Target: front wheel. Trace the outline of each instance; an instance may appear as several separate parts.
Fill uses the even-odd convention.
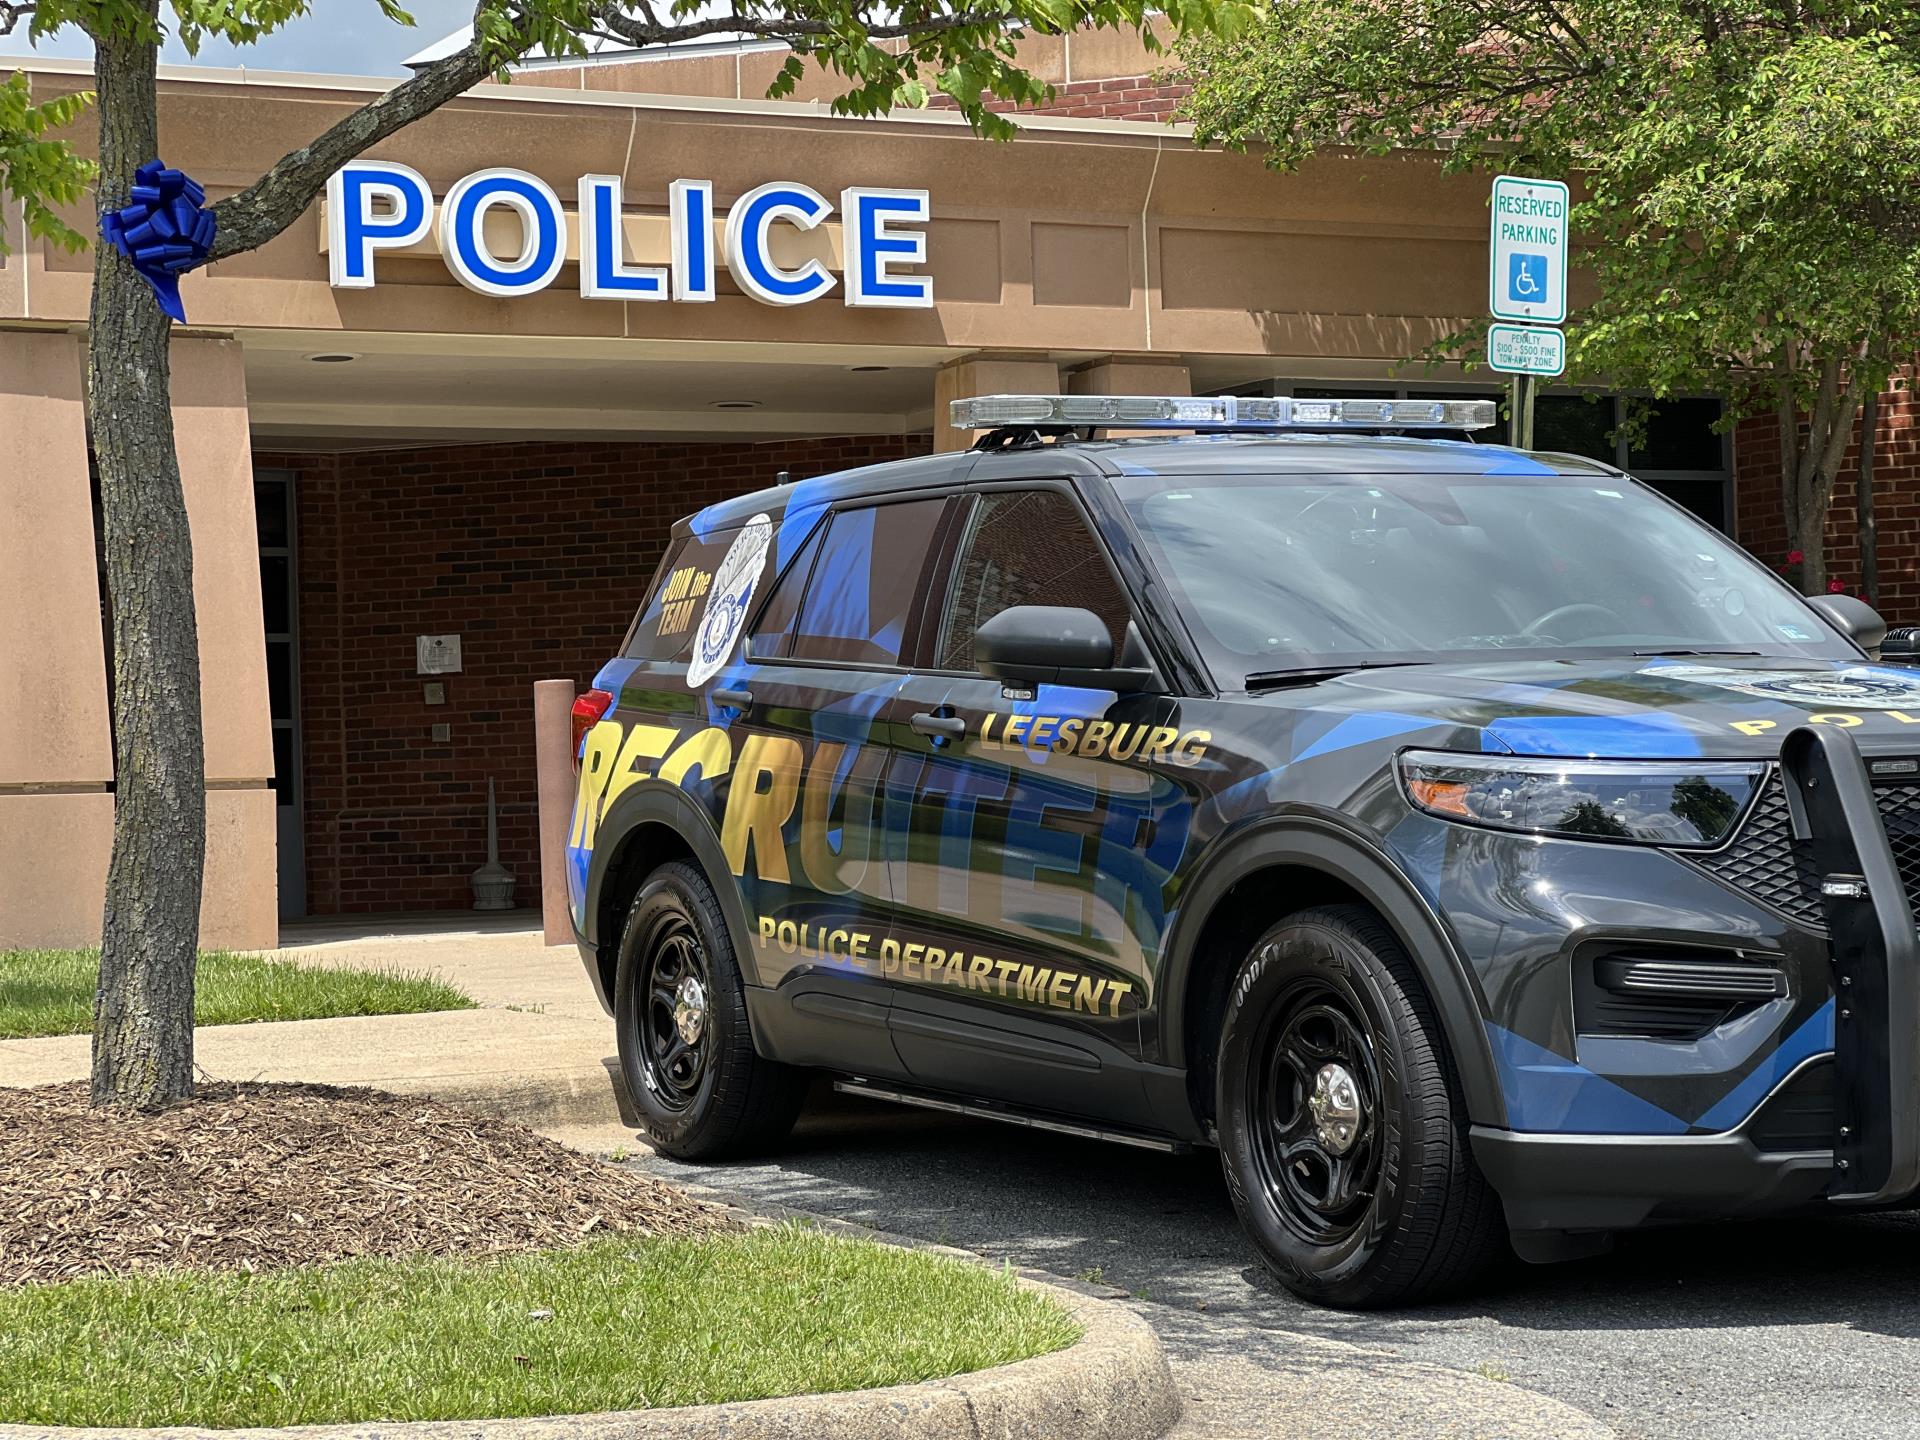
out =
[[[1358,906],[1335,906],[1300,912],[1270,929],[1247,955],[1228,998],[1219,1054],[1217,1111],[1224,1170],[1240,1220],[1281,1282],[1303,1298],[1347,1308],[1383,1307],[1428,1299],[1469,1286],[1506,1248],[1500,1204],[1471,1157],[1464,1113],[1439,1026],[1409,959],[1380,918]]]
[[[798,1114],[808,1085],[806,1072],[763,1058],[755,1051],[747,1018],[743,979],[717,897],[703,875],[689,864],[674,862],[660,867],[647,880],[631,907],[620,940],[614,1002],[618,1053],[626,1086],[657,1149],[680,1159],[715,1159],[754,1153],[784,1138]]]

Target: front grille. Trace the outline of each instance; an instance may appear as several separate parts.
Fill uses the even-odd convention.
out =
[[[1771,773],[1749,817],[1732,842],[1718,851],[1686,857],[1692,862],[1803,926],[1825,929],[1818,876],[1806,846],[1793,840],[1785,786],[1778,773]],[[1874,784],[1879,811],[1909,900],[1920,912],[1920,780],[1905,778]]]

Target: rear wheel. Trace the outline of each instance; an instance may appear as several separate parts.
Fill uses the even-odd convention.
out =
[[[807,1073],[761,1057],[754,1049],[747,1018],[742,976],[716,895],[698,869],[676,861],[658,868],[647,880],[630,909],[620,942],[614,1004],[619,1059],[628,1091],[656,1148],[680,1159],[714,1159],[753,1153],[778,1142],[791,1128],[806,1094]]]
[[[1226,1177],[1241,1221],[1280,1280],[1303,1298],[1349,1308],[1388,1306],[1432,1298],[1470,1285],[1505,1250],[1505,1226],[1498,1201],[1471,1158],[1463,1109],[1437,1022],[1407,955],[1380,919],[1360,906],[1338,906],[1300,912],[1272,928],[1252,947],[1229,994],[1218,1063],[1219,1134]]]

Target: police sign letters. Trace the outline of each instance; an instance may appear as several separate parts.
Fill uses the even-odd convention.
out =
[[[776,262],[770,237],[776,224],[812,231],[833,214],[833,206],[815,190],[796,182],[770,182],[739,196],[725,214],[721,253],[716,257],[713,188],[709,181],[680,179],[668,188],[669,264],[632,264],[624,252],[622,179],[614,175],[586,175],[577,181],[580,293],[584,299],[714,301],[717,263],[723,263],[744,294],[769,305],[794,305],[820,299],[841,282],[817,256],[790,268]],[[440,255],[455,278],[478,293],[503,299],[533,294],[550,286],[568,259],[569,218],[556,191],[538,177],[518,169],[492,168],[465,176],[450,187],[439,209]],[[409,167],[391,162],[357,161],[342,168],[328,182],[326,222],[330,278],[333,288],[373,288],[376,253],[415,247],[434,229],[434,202],[427,180]],[[926,190],[851,187],[841,191],[845,304],[858,307],[931,308],[932,277],[900,272],[925,263],[930,202]],[[514,212],[520,237],[518,255],[503,260],[484,243],[487,216],[496,209]]]
[[[1558,324],[1566,319],[1566,284],[1569,196],[1568,187],[1561,182],[1502,175],[1494,179],[1491,206],[1490,312],[1496,319]]]

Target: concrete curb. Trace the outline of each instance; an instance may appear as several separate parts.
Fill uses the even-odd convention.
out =
[[[657,1410],[514,1419],[355,1423],[237,1430],[176,1427],[141,1430],[0,1425],[0,1440],[335,1440],[1159,1440],[1180,1416],[1180,1400],[1165,1354],[1147,1322],[1091,1288],[1020,1272],[1019,1281],[1067,1308],[1084,1332],[1079,1342],[1048,1355],[950,1378],[888,1388]],[[731,1196],[686,1186],[693,1193],[724,1204],[748,1224],[800,1218],[823,1229],[980,1261],[969,1252],[883,1235],[844,1222],[744,1206]]]
[[[417,1082],[388,1082],[380,1087],[398,1093],[421,1095],[492,1118],[514,1122],[537,1131],[564,1128],[588,1129],[597,1127],[639,1129],[639,1121],[631,1111],[615,1061],[608,1057],[595,1065],[532,1076],[433,1077]]]
[[[1515,1383],[1428,1362],[1409,1360],[1385,1348],[1283,1330],[1268,1332],[1270,1340],[1293,1347],[1286,1364],[1274,1370],[1242,1355],[1184,1365],[1175,1375],[1175,1389],[1190,1394],[1196,1406],[1149,1434],[1167,1440],[1255,1440],[1300,1437],[1305,1440],[1376,1440],[1379,1436],[1400,1435],[1450,1440],[1618,1440],[1617,1432],[1591,1413]],[[802,1223],[835,1233],[987,1263],[977,1252],[754,1199],[676,1177],[673,1183],[695,1197],[724,1207],[744,1224]],[[1017,1274],[1039,1288],[1099,1301],[1130,1301],[1125,1288],[1091,1284],[1023,1266]],[[1213,1401],[1242,1397],[1262,1413],[1256,1431],[1218,1427],[1205,1412]],[[1417,1386],[1422,1429],[1409,1429],[1405,1391]],[[1122,1306],[1126,1314],[1153,1328],[1136,1310]],[[1055,1433],[1044,1429],[1028,1433],[1042,1438]]]

